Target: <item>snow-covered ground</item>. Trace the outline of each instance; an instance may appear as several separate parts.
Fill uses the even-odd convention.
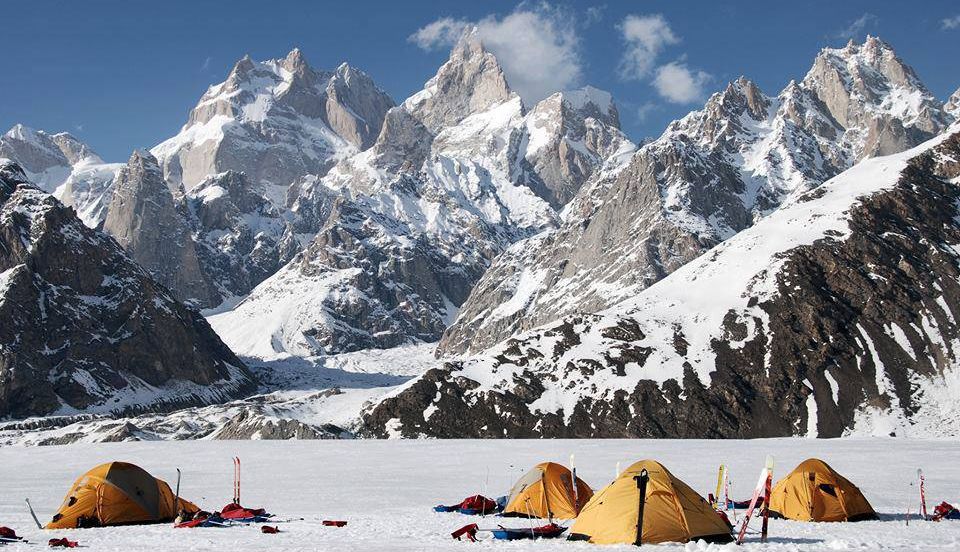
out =
[[[466,524],[524,526],[529,522],[433,513],[434,504],[455,502],[473,493],[502,494],[528,468],[544,459],[564,462],[575,452],[580,476],[597,489],[611,480],[618,462],[624,467],[641,458],[655,458],[704,495],[715,483],[717,463],[724,462],[729,466],[736,498],[747,497],[768,452],[776,455],[775,477],[783,476],[805,457],[818,456],[857,483],[882,517],[876,522],[818,524],[771,520],[769,544],[760,544],[756,535],[750,535],[744,549],[801,552],[822,550],[953,551],[960,549],[960,522],[929,522],[917,520],[918,490],[913,484],[918,466],[926,473],[928,503],[960,502],[960,440],[849,439],[845,440],[776,439],[747,441],[643,440],[408,441],[170,442],[0,448],[3,482],[0,486],[0,525],[11,526],[32,541],[43,542],[54,536],[68,536],[91,550],[320,550],[324,551],[519,550],[629,550],[633,547],[603,547],[566,541],[457,543],[448,534]],[[268,508],[282,518],[280,535],[264,535],[256,526],[215,529],[174,529],[168,525],[61,531],[37,531],[22,500],[29,496],[44,521],[52,515],[74,478],[96,464],[111,460],[132,461],[172,483],[176,466],[184,470],[182,494],[205,508],[220,508],[231,499],[232,458],[235,454],[243,458],[243,503]],[[735,545],[690,544],[657,546],[663,550],[736,550]],[[323,527],[322,519],[348,520],[345,528]],[[13,544],[4,550],[30,550],[32,546]],[[904,519],[908,508],[912,515],[908,525]]]

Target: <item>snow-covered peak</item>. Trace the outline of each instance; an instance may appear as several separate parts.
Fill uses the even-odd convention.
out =
[[[103,163],[103,159],[88,145],[67,132],[61,132],[50,136],[51,140],[58,146],[64,155],[72,165],[76,165],[80,163]]]
[[[253,182],[284,187],[305,174],[324,174],[339,160],[369,146],[380,132],[384,116],[394,103],[365,73],[343,64],[334,72],[318,70],[310,66],[301,50],[295,48],[283,58],[256,62],[247,56],[238,61],[224,82],[209,87],[193,110],[179,134],[154,147],[152,151],[160,161],[168,180],[189,189],[209,175],[231,170],[246,172]]]
[[[578,89],[555,93],[539,103],[561,101],[572,110],[578,113],[581,118],[592,117],[616,128],[620,128],[619,114],[612,96],[609,92],[588,85]]]
[[[768,97],[751,81],[741,76],[727,85],[724,90],[713,94],[706,103],[702,110],[692,112],[681,119],[670,124],[661,139],[672,139],[684,137],[710,150],[737,151],[746,144],[754,142],[757,137],[757,126],[767,120],[774,102]]]
[[[33,129],[21,124],[16,124],[0,138],[0,157],[6,158],[16,161],[25,171],[29,179],[45,190],[52,191],[67,178],[71,171],[71,163],[58,144],[46,132]]]
[[[955,120],[960,119],[960,88],[958,88],[950,97],[944,107],[945,111],[952,116]]]
[[[486,111],[517,96],[510,88],[503,71],[496,57],[484,47],[476,29],[468,29],[451,51],[448,61],[442,65],[434,77],[425,83],[424,89],[404,101],[403,107],[427,128],[432,133],[453,125],[471,115]]]
[[[888,117],[899,119],[905,126],[932,135],[942,130],[949,122],[945,116],[940,102],[927,89],[913,70],[901,60],[891,46],[876,37],[869,36],[862,45],[852,41],[842,48],[824,48],[818,55],[812,67],[799,85],[815,92],[838,122],[845,127],[860,127],[867,133],[874,119]],[[893,153],[887,149],[868,150],[867,155]]]

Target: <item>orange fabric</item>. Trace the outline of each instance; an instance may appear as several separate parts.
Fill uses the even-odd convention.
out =
[[[772,491],[770,509],[786,518],[803,521],[846,521],[874,518],[876,514],[871,505],[856,486],[819,459],[808,459],[800,464],[789,474],[777,483]]]
[[[551,462],[546,462],[537,465],[516,483],[510,493],[503,514],[548,519],[573,519],[593,495],[592,489],[578,477],[576,502],[574,497],[571,471],[563,465]]]
[[[192,514],[199,510],[195,504],[180,498],[176,507],[174,494],[167,483],[154,477],[135,465],[121,462],[112,462],[95,467],[77,479],[67,494],[61,507],[51,522],[47,524],[46,529],[58,529],[172,521],[180,509]]]
[[[583,508],[570,530],[572,535],[577,535],[597,544],[634,544],[636,540],[640,498],[636,479],[645,468],[648,472],[641,543],[687,542],[691,540],[702,539],[724,542],[731,541],[730,529],[719,516],[701,496],[657,462],[652,460],[643,460],[632,465],[608,486],[597,492]]]

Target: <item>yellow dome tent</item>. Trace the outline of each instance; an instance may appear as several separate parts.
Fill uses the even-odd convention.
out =
[[[711,507],[708,502],[659,463],[652,460],[642,460],[630,466],[605,488],[597,492],[584,507],[571,528],[571,540],[586,540],[598,544],[639,544],[688,541],[702,539],[709,542],[727,543],[733,540],[729,526]],[[647,478],[643,503],[641,540],[636,539],[641,512],[640,488],[642,484],[639,479],[644,472]]]
[[[179,507],[175,507],[175,496],[166,482],[155,478],[138,466],[123,462],[111,462],[95,467],[77,479],[66,496],[62,505],[46,528],[57,529],[166,522],[175,520],[179,509],[192,514],[199,510],[194,504],[183,499],[178,500]]]
[[[777,483],[771,493],[770,512],[785,518],[802,521],[857,521],[877,518],[875,511],[858,488],[820,459],[808,459],[801,463],[788,475]]]
[[[537,465],[518,480],[509,493],[506,505],[503,512],[503,516],[533,517],[547,519],[573,519],[594,493],[591,488],[579,478],[576,479],[577,485],[576,497],[573,491],[572,472],[563,465],[551,462],[546,462]]]

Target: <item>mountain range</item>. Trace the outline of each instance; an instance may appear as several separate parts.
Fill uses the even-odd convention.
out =
[[[117,417],[182,408],[208,420],[226,411],[207,405],[261,391],[276,397],[299,388],[288,366],[323,366],[334,359],[423,344],[438,357],[411,373],[381,378],[383,391],[356,405],[342,427],[267,413],[254,402],[229,403],[247,414],[232,430],[186,429],[154,417],[120,424],[120,438],[226,436],[316,437],[341,435],[474,437],[529,436],[677,437],[836,436],[855,431],[936,434],[930,419],[958,415],[948,399],[956,395],[953,309],[958,308],[956,200],[960,90],[942,103],[890,46],[877,38],[820,51],[807,74],[772,97],[744,76],[733,81],[655,139],[632,142],[620,129],[619,112],[610,94],[588,86],[526,105],[476,30],[468,30],[424,89],[396,104],[367,74],[345,63],[331,71],[313,69],[297,48],[281,60],[239,60],[224,82],[208,87],[177,135],[120,163],[106,163],[77,138],[16,126],[0,139],[7,193],[0,222],[9,261],[0,265],[0,303],[17,321],[0,342],[0,374],[28,374],[31,379],[0,387],[0,418],[90,414],[109,417],[113,439]],[[319,390],[308,402],[333,401],[340,388],[333,381]],[[47,245],[35,248],[22,240],[26,232]],[[45,315],[43,301],[56,303],[57,318]]]

